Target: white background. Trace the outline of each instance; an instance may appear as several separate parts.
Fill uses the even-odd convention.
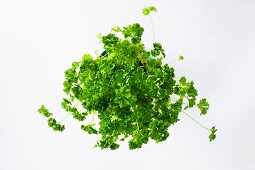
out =
[[[135,0],[109,0],[105,1],[93,0],[0,0],[0,157],[0,170],[79,170],[83,169],[102,170],[229,170],[255,170],[255,165],[255,0],[166,0],[155,1]],[[111,27],[116,25],[125,26],[134,22],[139,22],[145,27],[144,42],[148,44],[152,42],[152,31],[149,18],[142,16],[140,10],[147,5],[156,5],[158,13],[153,16],[156,34],[156,40],[162,43],[168,55],[166,62],[175,67],[177,76],[186,75],[188,79],[194,81],[201,97],[206,97],[210,103],[211,107],[207,116],[200,117],[196,109],[187,112],[208,126],[216,125],[219,130],[215,142],[208,143],[208,133],[184,115],[180,115],[180,121],[170,128],[170,136],[167,141],[157,144],[150,142],[141,149],[130,151],[125,143],[118,151],[101,150],[92,148],[96,138],[81,131],[79,123],[70,118],[65,121],[66,129],[63,133],[53,132],[47,125],[46,119],[37,113],[38,107],[42,104],[49,106],[61,100],[63,96],[62,85],[64,78],[64,70],[71,66],[71,62],[80,60],[83,54],[88,53],[94,54],[95,50],[102,48],[96,36],[99,32],[108,33]],[[62,118],[66,115],[58,106],[51,109],[57,118]],[[181,62],[176,62],[178,55],[183,55],[186,59]]]

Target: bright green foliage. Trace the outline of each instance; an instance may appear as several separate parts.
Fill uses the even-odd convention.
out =
[[[164,58],[165,58],[166,54],[165,56],[164,50],[161,44],[159,43],[153,43],[153,49],[151,50],[151,54],[152,56],[157,57],[158,57],[161,53]]]
[[[209,108],[209,104],[204,97],[203,99],[201,99],[197,105],[197,106],[200,110],[201,111],[200,115],[204,115],[208,113],[207,112]]]
[[[61,132],[65,130],[65,125],[61,125],[60,123],[56,123],[58,122],[53,118],[49,118],[48,121],[48,126],[50,127],[55,131],[60,131]]]
[[[123,31],[122,32],[124,36],[126,39],[130,39],[132,43],[134,43],[135,44],[140,42],[141,41],[141,37],[144,31],[144,28],[142,27],[137,23],[133,24],[128,26],[129,27],[124,27]]]
[[[157,12],[157,10],[155,6],[150,6],[146,7],[142,9],[142,13],[146,16],[150,15],[151,12]]]
[[[179,81],[179,84],[175,86],[174,90],[175,94],[177,94],[182,98],[186,98],[188,101],[188,105],[189,106],[185,107],[185,111],[188,108],[190,108],[194,106],[196,102],[196,98],[198,94],[197,91],[194,86],[194,82],[193,81],[189,82],[187,82],[185,77],[181,77]]]
[[[81,125],[81,129],[90,134],[94,134],[98,136],[98,140],[95,146],[104,149],[109,148],[113,150],[119,148],[121,142],[128,139],[129,149],[135,149],[140,148],[151,139],[158,143],[166,140],[169,136],[169,127],[179,121],[179,115],[183,110],[197,106],[201,110],[201,114],[206,114],[209,105],[204,98],[196,105],[197,97],[198,94],[193,81],[187,81],[186,77],[181,77],[177,82],[175,78],[174,68],[166,64],[161,64],[166,55],[161,44],[155,42],[152,49],[146,51],[145,46],[141,41],[144,28],[140,24],[136,23],[123,28],[117,27],[113,28],[113,33],[99,36],[108,57],[101,57],[93,58],[90,54],[85,54],[80,61],[73,63],[71,68],[65,71],[64,91],[67,96],[61,103],[62,108],[71,114],[74,118],[81,122],[90,116],[92,117],[92,122],[85,125]],[[63,131],[65,126],[57,123],[55,119],[49,118],[48,125],[54,129],[52,130]],[[210,141],[214,139],[216,130],[214,126],[209,137]],[[152,11],[157,11],[152,7],[144,9],[145,16]],[[94,123],[94,116],[98,117],[98,122]],[[45,116],[44,106],[40,111]],[[45,114],[48,117],[52,114]]]
[[[168,130],[169,125],[170,127],[170,122],[158,119],[153,120],[150,124],[149,128],[152,130],[150,130],[150,134],[149,136],[157,142],[157,143],[162,141],[166,140],[169,135]]]
[[[88,125],[84,126],[86,125],[81,125],[81,129],[85,131],[89,134],[97,134],[98,133],[96,129],[94,129],[92,125],[88,124],[90,125]]]
[[[114,27],[112,29],[113,32],[122,32],[122,29],[118,26]],[[99,36],[99,38],[100,38],[100,37]]]
[[[209,140],[212,141],[216,138],[216,134],[217,130],[214,125],[210,130]]]
[[[43,104],[38,110],[39,113],[46,117],[49,117],[53,114],[49,112],[48,109],[47,110]]]

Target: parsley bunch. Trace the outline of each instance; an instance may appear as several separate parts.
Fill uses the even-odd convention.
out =
[[[123,140],[128,140],[130,150],[140,148],[151,139],[157,142],[161,142],[165,140],[169,137],[169,127],[179,121],[179,114],[189,108],[196,107],[200,110],[200,115],[206,115],[209,105],[205,98],[197,100],[198,93],[193,81],[188,81],[184,76],[177,80],[175,78],[174,68],[166,64],[162,64],[162,60],[166,57],[163,47],[160,43],[155,42],[152,49],[146,50],[142,41],[142,36],[144,29],[140,24],[135,23],[123,28],[117,27],[113,28],[111,33],[105,35],[101,35],[100,39],[103,44],[105,51],[104,56],[98,56],[94,58],[89,54],[85,54],[80,61],[72,63],[72,67],[65,71],[64,91],[67,97],[63,99],[61,107],[81,123],[81,129],[90,134],[94,134],[98,136],[98,140],[95,146],[99,147],[103,149],[109,148],[113,150],[118,148]],[[66,127],[55,120],[50,112],[42,105],[38,112],[48,118],[48,125],[56,131],[63,131]],[[210,129],[205,128],[210,132],[209,137],[210,141],[215,140],[217,128],[213,127]],[[150,7],[143,9],[143,13],[148,16],[151,11],[157,12],[155,7]],[[91,123],[85,123],[84,119],[92,119]],[[93,121],[96,115],[98,122]]]

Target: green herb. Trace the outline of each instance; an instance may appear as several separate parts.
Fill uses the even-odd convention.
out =
[[[204,98],[197,102],[198,91],[194,86],[194,81],[189,81],[183,76],[177,81],[175,77],[174,68],[167,64],[163,64],[162,61],[166,56],[163,46],[159,42],[154,42],[152,49],[145,49],[145,45],[142,41],[142,36],[144,29],[139,23],[135,23],[122,28],[118,26],[112,29],[112,33],[105,35],[99,33],[100,42],[102,42],[105,50],[104,56],[98,56],[93,58],[90,54],[86,54],[82,57],[81,61],[73,62],[71,67],[65,71],[65,80],[63,84],[66,96],[61,103],[61,107],[69,114],[59,123],[53,118],[48,118],[48,124],[54,131],[63,131],[66,126],[59,124],[70,114],[75,119],[82,122],[86,119],[91,118],[91,122],[81,126],[81,129],[90,134],[97,135],[98,140],[95,146],[104,149],[109,148],[113,150],[119,148],[121,142],[129,138],[129,149],[135,149],[140,148],[151,139],[158,143],[166,140],[169,136],[169,127],[178,122],[180,113],[183,112],[190,117],[197,123],[210,132],[209,141],[215,140],[217,128],[213,127],[209,130],[183,111],[186,109],[196,107],[201,111],[201,115],[205,115],[210,106]],[[47,117],[53,115],[42,105],[38,112]],[[156,7],[148,7],[143,9],[143,13],[148,16],[151,11],[156,12]],[[184,59],[180,55],[179,60]],[[95,116],[98,121],[95,122]]]

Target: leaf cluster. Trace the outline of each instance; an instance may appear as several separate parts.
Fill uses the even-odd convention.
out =
[[[157,12],[157,10],[155,6],[150,6],[146,7],[142,9],[142,13],[146,16],[150,15],[151,12]]]
[[[43,116],[48,118],[48,126],[54,130],[55,131],[59,131],[61,132],[65,130],[65,125],[62,125],[58,122],[57,122],[55,118],[52,118],[52,113],[50,113],[48,109],[43,105],[41,105],[41,106],[38,110],[39,113],[43,115]]]

